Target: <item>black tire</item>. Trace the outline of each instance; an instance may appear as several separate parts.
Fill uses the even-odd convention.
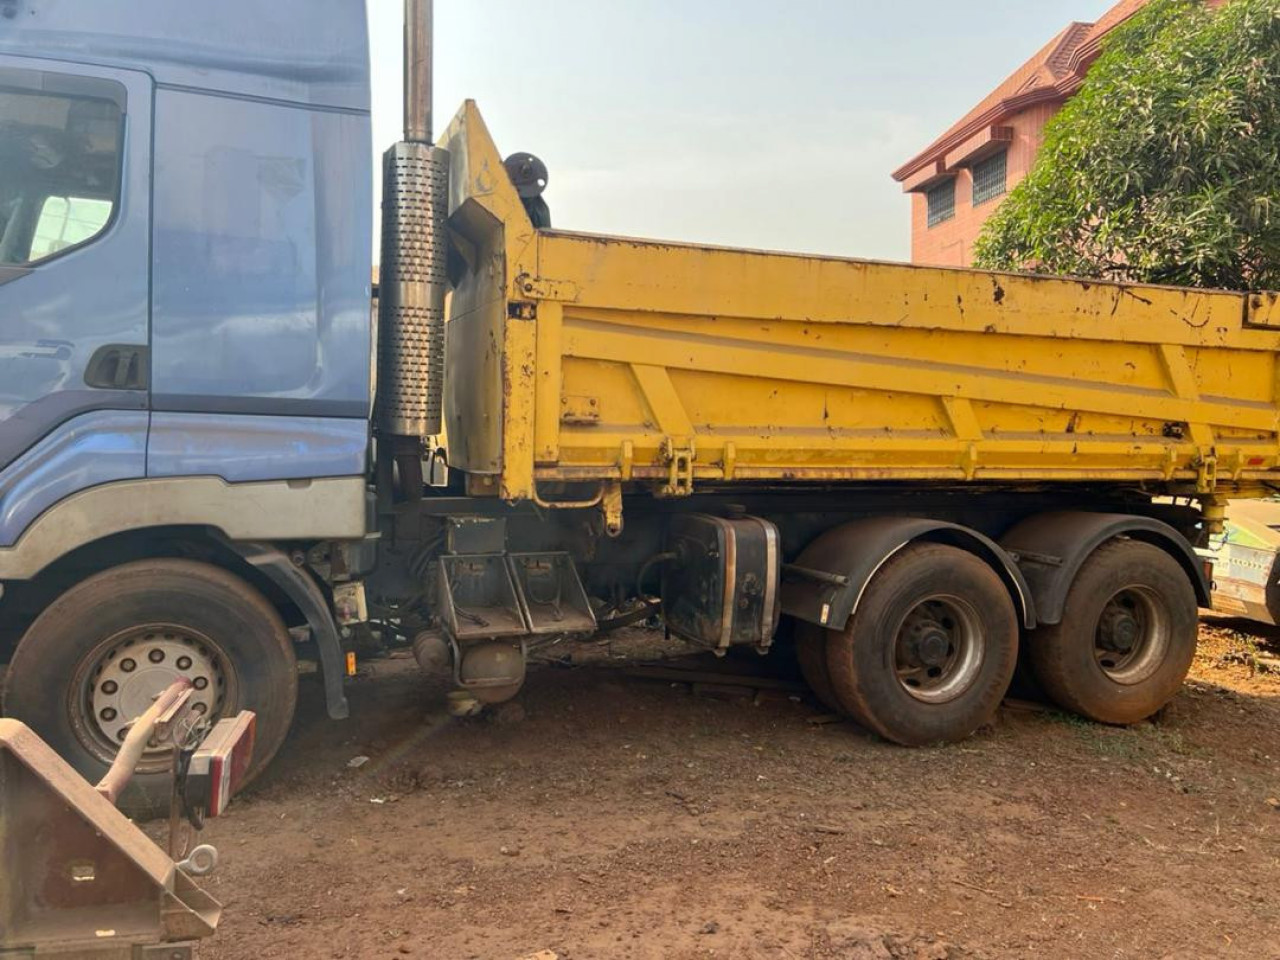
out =
[[[826,629],[806,622],[800,622],[795,625],[794,638],[797,659],[803,678],[820,704],[837,713],[846,713],[836,697],[832,688],[826,661]]]
[[[1156,546],[1138,541],[1115,540],[1103,545],[1086,561],[1068,593],[1063,622],[1038,629],[1029,640],[1029,656],[1037,678],[1053,702],[1088,719],[1124,726],[1145,720],[1163,708],[1181,689],[1193,660],[1198,640],[1198,602],[1192,582],[1177,560]],[[1116,617],[1132,616],[1139,636],[1132,651],[1116,650],[1116,640],[1107,638]]]
[[[103,664],[124,663],[111,652],[127,641],[142,652],[153,635],[190,645],[194,655],[212,671],[214,692],[209,694],[214,719],[248,709],[257,713],[255,748],[248,779],[260,774],[284,741],[294,714],[297,696],[297,667],[291,639],[278,613],[257,590],[223,569],[192,561],[163,559],[135,562],[97,574],[65,592],[36,619],[17,647],[5,679],[3,706],[6,714],[26,723],[87,779],[95,783],[107,769],[114,750],[89,700],[99,694]],[[171,785],[168,757],[147,757],[120,801],[122,811],[139,818],[158,816],[168,811]],[[156,678],[170,667],[143,665]]]
[[[834,694],[847,713],[887,739],[908,747],[964,740],[993,718],[1010,684],[1018,656],[1019,623],[1009,592],[997,574],[982,559],[957,548],[931,542],[907,546],[875,575],[845,630],[827,632],[827,668]],[[923,642],[927,659],[917,656]]]

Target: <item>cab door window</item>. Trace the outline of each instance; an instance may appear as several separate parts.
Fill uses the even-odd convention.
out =
[[[30,267],[92,242],[109,228],[119,204],[124,138],[125,95],[123,87],[113,82],[21,70],[0,69],[0,265]]]

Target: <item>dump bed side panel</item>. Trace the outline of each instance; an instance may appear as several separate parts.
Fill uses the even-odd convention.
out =
[[[706,479],[1196,480],[1215,463],[1226,479],[1260,477],[1277,467],[1277,332],[1246,327],[1244,298],[1235,294],[1124,286],[666,245],[564,234],[543,234],[540,247],[539,364],[536,472],[543,479],[617,476],[624,459],[632,457],[635,477],[664,475],[665,448],[693,448],[697,476]]]
[[[682,245],[546,231],[507,247],[507,310],[505,326],[509,373],[503,389],[502,495],[532,498],[541,484],[580,480],[653,480],[670,486],[691,457],[693,482],[877,480],[1151,483],[1153,492],[1206,493],[1216,486],[1243,489],[1280,476],[1280,438],[1277,431],[1277,330],[1273,298],[984,273]]]

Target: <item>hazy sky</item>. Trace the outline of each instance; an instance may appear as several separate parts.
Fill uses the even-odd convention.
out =
[[[1115,0],[983,0],[967,4],[930,0],[911,3],[861,0],[435,0],[437,134],[465,98],[476,98],[503,155],[524,149],[540,156],[551,170],[549,198],[556,227],[657,238],[890,259],[909,257],[908,201],[889,173],[931,141],[1070,21],[1097,19]],[[375,143],[379,150],[400,137],[401,0],[369,0],[373,41]]]

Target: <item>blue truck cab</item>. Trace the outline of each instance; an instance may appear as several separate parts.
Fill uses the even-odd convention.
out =
[[[371,399],[370,366],[371,159],[367,33],[363,3],[340,0],[308,2],[305,17],[291,4],[231,3],[196,5],[147,0],[122,6],[53,0],[3,0],[0,4],[0,211],[0,463],[0,578],[39,571],[8,566],[35,519],[82,490],[133,481],[131,498],[146,498],[146,481],[201,476],[236,484],[364,475]]]
[[[0,0],[0,576],[8,676],[6,710],[31,717],[59,749],[91,768],[109,758],[114,726],[86,732],[80,712],[122,716],[139,670],[104,682],[84,677],[52,720],[29,704],[67,687],[31,664],[76,653],[58,646],[13,650],[51,598],[132,557],[144,578],[166,574],[154,564],[177,555],[204,565],[222,589],[239,589],[215,574],[231,570],[258,595],[280,595],[276,604],[338,653],[319,591],[274,544],[366,537],[373,335],[370,309],[372,190],[368,32],[363,0],[312,0],[300,3],[53,0]],[[206,657],[204,683],[226,686],[236,665]],[[291,662],[290,636],[275,613],[269,629],[281,657]],[[194,635],[150,656],[190,660],[178,648],[202,642]],[[340,686],[330,685],[330,712],[344,712]],[[265,751],[278,746],[268,715]],[[119,691],[111,703],[99,693],[103,682]]]

